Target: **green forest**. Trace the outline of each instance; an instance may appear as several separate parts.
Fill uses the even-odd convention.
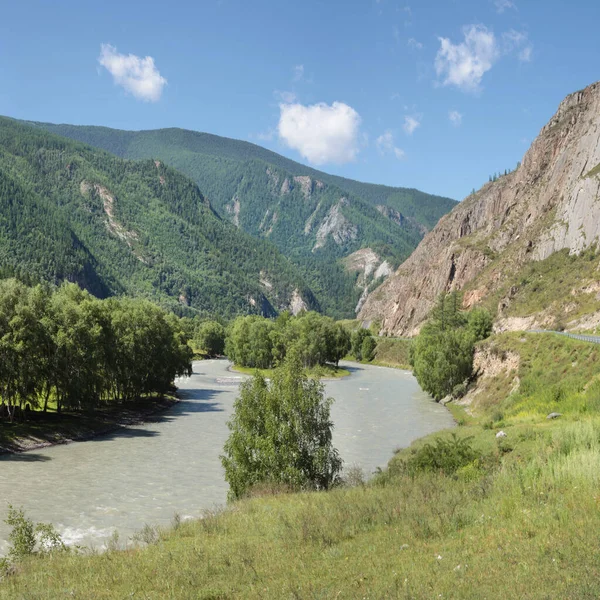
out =
[[[192,353],[179,318],[147,301],[125,298],[99,300],[76,285],[67,283],[56,290],[47,285],[28,287],[14,279],[0,281],[0,418],[11,422],[35,410],[47,411],[49,407],[54,411],[89,411],[109,403],[123,403],[155,394],[164,394],[171,389],[175,377],[190,374]]]
[[[147,160],[139,161],[125,160],[85,145],[0,117],[0,276],[14,276],[27,283],[72,281],[101,298],[122,294],[150,299],[182,314],[216,314],[227,316],[252,313],[271,315],[288,308],[294,294],[298,295],[309,309],[320,307],[300,271],[267,242],[254,239],[220,218],[192,181],[159,161]]]
[[[327,174],[300,164],[253,144],[208,134],[178,129],[132,132],[106,128],[32,123],[47,130],[103,149],[124,158],[135,159],[160,159],[193,179],[222,218],[231,221],[256,238],[267,239],[294,263],[315,295],[321,310],[338,319],[352,317],[361,291],[356,285],[356,275],[347,273],[340,259],[361,248],[370,247],[394,267],[407,258],[427,230],[455,205],[454,200],[426,194],[417,190],[367,184]],[[337,211],[343,216],[337,223],[346,234],[336,237],[331,234],[319,242],[318,230],[321,224],[332,221]]]

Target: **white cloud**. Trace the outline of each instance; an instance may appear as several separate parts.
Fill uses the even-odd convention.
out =
[[[532,57],[532,50],[533,52],[532,46],[528,46],[524,48],[518,53],[518,57],[521,62],[530,62]]]
[[[414,132],[421,124],[419,119],[412,116],[405,116],[403,128],[408,135],[412,135]]]
[[[451,110],[448,114],[449,119],[452,124],[457,127],[461,125],[463,115],[459,112],[456,110]]]
[[[399,148],[394,145],[394,139],[393,135],[391,131],[387,130],[381,135],[376,139],[376,145],[379,152],[382,155],[393,153],[397,159],[402,160],[405,156],[405,152]]]
[[[296,150],[311,163],[318,165],[326,163],[334,163],[341,164],[354,161],[359,151],[359,128],[361,120],[359,115],[352,107],[340,102],[333,102],[332,106],[322,103],[307,106],[297,103],[280,103],[280,119],[278,125],[278,133],[280,138],[291,148]]]
[[[167,80],[161,76],[154,63],[154,59],[149,56],[142,58],[132,54],[126,55],[118,53],[116,48],[108,44],[102,44],[100,54],[98,58],[99,63],[109,71],[113,77],[114,82],[138,99],[155,102],[159,100]]]
[[[532,46],[526,33],[514,30],[510,30],[502,35],[503,45],[503,50],[506,54],[510,54],[517,51],[517,58],[522,62],[530,62],[532,55]]]
[[[304,77],[304,66],[305,65],[301,64],[293,67],[293,80],[294,82],[301,81]]]
[[[494,3],[496,7],[497,12],[501,14],[502,13],[506,10],[509,9],[515,9],[516,11],[516,6],[514,2],[510,0],[494,0]]]
[[[438,77],[442,77],[442,85],[454,85],[465,91],[475,91],[479,89],[483,75],[490,70],[501,54],[494,33],[482,25],[471,25],[463,28],[464,41],[458,44],[454,44],[447,38],[439,38],[441,46],[435,58],[435,67]]]
[[[407,42],[407,44],[411,49],[416,50],[420,50],[424,47],[422,43],[413,38],[409,38]]]
[[[294,103],[296,101],[297,97],[294,92],[290,91],[275,90],[274,95],[278,102],[282,102],[288,104]]]

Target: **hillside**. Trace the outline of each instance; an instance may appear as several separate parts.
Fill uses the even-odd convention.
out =
[[[465,307],[483,304],[497,317],[496,330],[523,330],[539,327],[549,328],[590,329],[600,325],[600,302],[598,278],[599,258],[596,253],[600,226],[600,82],[566,97],[525,155],[519,169],[490,183],[455,207],[424,239],[415,251],[384,284],[367,298],[359,316],[364,322],[381,321],[384,334],[411,335],[417,331],[440,293],[463,289]]]
[[[116,294],[125,294],[151,297],[175,309],[210,312],[226,315],[249,312],[272,314],[281,309],[318,306],[297,270],[269,244],[251,238],[216,215],[195,184],[187,178],[158,160],[139,161],[123,160],[105,152],[5,118],[0,118],[0,265],[3,275],[15,274],[28,281],[46,280],[55,283],[65,280],[75,281],[99,297]]]
[[[347,485],[328,492],[277,494],[275,489],[235,503],[226,511],[207,511],[202,519],[174,523],[173,529],[159,530],[147,525],[138,537],[147,544],[99,553],[56,552],[23,559],[0,583],[0,598],[61,598],[67,595],[84,598],[146,597],[151,598],[457,598],[464,599],[499,598],[598,598],[600,561],[596,550],[600,513],[597,509],[600,459],[597,374],[600,363],[599,346],[549,335],[505,334],[485,341],[477,353],[488,356],[488,373],[477,401],[466,407],[472,414],[455,409],[459,427],[430,436],[397,453],[385,470],[366,483],[356,472]],[[559,404],[564,416],[551,421],[545,416]],[[430,448],[436,448],[440,466],[435,468]],[[514,380],[521,381],[521,390],[515,390]],[[462,457],[457,448],[471,449]]]
[[[195,180],[219,215],[255,237],[265,238],[273,243],[300,268],[324,310],[336,317],[351,317],[365,286],[364,276],[357,284],[357,273],[346,270],[340,259],[364,248],[370,248],[382,263],[386,261],[395,268],[417,245],[425,232],[456,204],[453,200],[425,194],[416,190],[367,184],[323,173],[250,143],[182,129],[168,129],[134,132],[98,127],[31,123],[47,130],[103,149],[122,157],[134,159],[151,158],[161,160]],[[367,286],[373,282],[368,276]]]

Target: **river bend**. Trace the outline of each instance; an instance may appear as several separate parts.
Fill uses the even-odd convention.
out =
[[[22,507],[36,521],[53,522],[67,542],[99,547],[118,529],[122,542],[147,523],[167,525],[176,512],[183,517],[194,517],[225,502],[227,490],[219,457],[228,434],[227,424],[242,376],[228,371],[228,362],[224,360],[195,361],[193,377],[178,380],[181,401],[150,422],[118,431],[92,440],[0,457],[0,519],[4,514],[8,503]],[[405,371],[352,363],[343,363],[353,373],[348,378],[326,381],[326,394],[336,399],[331,412],[334,425],[333,441],[346,465],[359,465],[368,473],[385,466],[396,448],[408,445],[416,438],[452,425],[453,421],[448,411],[421,391],[412,375]],[[0,556],[6,548],[7,527],[0,522]]]

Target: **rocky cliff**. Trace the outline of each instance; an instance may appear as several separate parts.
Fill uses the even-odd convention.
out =
[[[416,333],[439,294],[457,289],[465,291],[465,306],[493,301],[498,317],[502,318],[511,300],[518,292],[518,285],[511,285],[517,273],[533,261],[541,261],[566,248],[571,255],[597,244],[600,228],[600,82],[567,97],[531,146],[517,170],[490,183],[464,200],[450,213],[443,217],[412,254],[385,283],[369,295],[359,315],[363,321],[381,320],[383,332],[398,335],[411,335]]]

